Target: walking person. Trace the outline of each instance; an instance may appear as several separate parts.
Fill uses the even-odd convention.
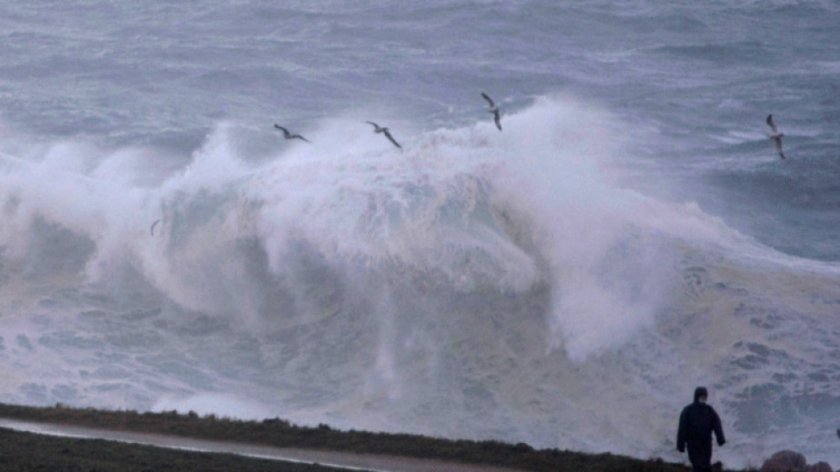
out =
[[[712,440],[712,433],[714,432],[718,445],[723,446],[726,442],[718,414],[711,406],[706,403],[708,399],[708,390],[703,387],[698,387],[694,394],[694,402],[683,409],[680,416],[677,440],[677,449],[682,453],[688,450],[688,456],[695,472],[711,472]]]

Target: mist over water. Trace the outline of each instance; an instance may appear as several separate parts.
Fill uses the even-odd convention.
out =
[[[429,2],[391,7],[365,2],[182,5],[159,2],[130,7],[101,3],[3,7],[0,25],[9,47],[0,54],[0,212],[0,401],[199,411],[249,418],[272,416],[345,427],[530,442],[534,445],[674,458],[676,415],[699,383],[709,386],[731,442],[719,454],[730,465],[753,463],[783,447],[801,450],[811,459],[839,462],[833,430],[840,415],[840,307],[838,141],[835,101],[838,6],[831,2],[664,6],[656,3],[567,5],[533,2]],[[763,118],[773,111],[792,159],[780,163],[764,133]],[[479,95],[484,90],[502,104],[504,132],[496,131]],[[276,121],[304,134],[313,144],[282,140],[270,127]],[[402,153],[363,123],[368,118],[391,127]],[[785,43],[770,43],[764,35],[792,22]]]

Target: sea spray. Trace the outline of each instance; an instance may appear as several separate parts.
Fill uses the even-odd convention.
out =
[[[155,174],[137,162],[152,151],[102,149],[64,144],[24,159],[3,156],[0,188],[5,219],[2,229],[4,397],[11,401],[147,408],[191,408],[199,398],[226,399],[298,421],[465,437],[490,437],[580,449],[670,455],[673,417],[694,382],[713,385],[713,400],[732,424],[730,460],[745,461],[755,449],[749,435],[784,426],[792,431],[833,416],[831,370],[836,322],[831,303],[839,299],[835,266],[778,255],[692,205],[660,201],[620,185],[625,126],[608,113],[577,99],[554,97],[506,115],[502,134],[488,122],[407,135],[401,153],[350,118],[336,117],[306,132],[315,144],[281,144],[270,160],[241,155],[235,123],[220,124],[184,166]],[[760,421],[755,412],[779,401],[799,402],[802,411]],[[780,433],[763,441],[771,450],[785,440]],[[807,346],[797,341],[805,335],[819,341]]]

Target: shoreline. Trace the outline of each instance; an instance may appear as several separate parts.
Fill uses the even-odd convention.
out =
[[[153,448],[179,452],[199,453],[205,455],[227,455],[234,456],[242,460],[249,459],[264,460],[287,465],[313,467],[355,472],[423,472],[430,470],[437,472],[518,472],[514,469],[414,458],[310,449],[286,449],[269,446],[252,445],[235,442],[195,439],[189,437],[101,429],[63,425],[0,419],[0,430],[57,438],[115,443],[130,447]]]
[[[295,451],[311,464],[317,463],[316,454],[323,454],[321,461],[331,463],[323,458],[362,459],[367,456],[382,459],[403,459],[408,463],[419,461],[459,464],[467,466],[461,469],[525,470],[541,472],[590,471],[596,472],[627,471],[650,472],[681,472],[689,470],[686,466],[657,459],[639,459],[607,453],[590,454],[556,449],[535,449],[525,443],[509,444],[498,441],[453,440],[417,435],[382,433],[352,430],[340,431],[323,424],[313,427],[299,426],[279,418],[251,421],[217,417],[213,415],[201,416],[193,412],[182,414],[172,411],[159,413],[70,407],[59,404],[49,407],[40,407],[5,404],[0,403],[0,417],[7,420],[58,428],[117,433],[130,436],[148,435],[160,438],[172,438],[173,442],[194,440],[203,445],[218,443],[246,448],[268,448],[274,451]]]

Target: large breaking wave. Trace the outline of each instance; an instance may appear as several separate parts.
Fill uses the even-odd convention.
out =
[[[817,458],[835,459],[830,419],[839,417],[840,291],[838,266],[792,258],[762,246],[694,206],[667,203],[621,185],[621,157],[630,132],[606,113],[568,98],[542,99],[524,111],[505,117],[503,134],[487,123],[406,135],[406,152],[398,152],[353,116],[336,117],[305,133],[317,144],[284,144],[267,160],[243,156],[235,124],[221,124],[183,168],[154,172],[143,150],[108,151],[67,143],[0,159],[0,236],[2,400],[140,408],[194,408],[241,416],[277,415],[305,422],[325,421],[339,426],[524,441],[544,446],[672,457],[675,416],[697,384],[708,384],[732,434],[727,459],[744,463],[791,444]]]

